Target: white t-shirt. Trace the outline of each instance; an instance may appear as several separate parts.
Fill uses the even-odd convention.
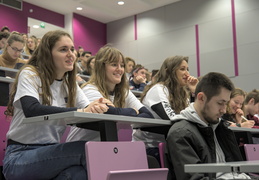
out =
[[[66,128],[66,124],[58,124],[58,121],[51,121],[39,123],[25,124],[21,124],[25,116],[21,106],[20,98],[26,96],[30,96],[36,98],[42,105],[42,100],[40,96],[42,91],[41,86],[41,80],[30,68],[26,68],[20,73],[17,87],[17,91],[14,100],[14,115],[11,123],[10,128],[7,134],[7,139],[11,139],[18,142],[25,144],[38,144],[59,143],[62,135]],[[66,107],[66,103],[65,100],[67,96],[64,88],[63,81],[55,81],[51,84],[50,88],[53,98],[51,104],[53,106],[62,107]],[[76,107],[82,108],[88,105],[89,101],[84,94],[78,85],[77,86]]]
[[[84,140],[89,141],[100,141],[100,135],[98,131],[89,130],[87,129],[83,129],[75,127],[72,127],[69,133],[67,138],[67,142],[74,141]],[[93,85],[89,84],[84,87],[83,86],[83,91],[87,97],[90,101],[93,101],[102,97],[103,97],[101,93],[99,92],[97,87]],[[128,93],[128,95],[125,100],[125,107],[123,108],[132,108],[139,109],[143,107],[144,106],[135,96],[130,90]],[[114,97],[112,94],[109,98],[109,99],[112,103],[114,101]]]
[[[151,109],[152,106],[159,103],[162,103],[164,109],[168,117],[171,119],[175,114],[174,110],[171,108],[169,100],[169,92],[166,86],[163,85],[158,83],[159,84],[155,84],[152,88],[151,87],[144,98],[142,102],[153,115],[155,119],[161,119],[161,117],[155,112]],[[159,142],[165,142],[165,136],[161,134],[144,131],[142,131],[139,129],[134,129],[133,132],[133,141],[142,141],[145,143],[146,147],[158,147]]]

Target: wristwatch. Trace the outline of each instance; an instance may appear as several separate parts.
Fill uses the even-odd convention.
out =
[[[241,124],[240,123],[236,123],[237,128],[238,127],[241,127]]]

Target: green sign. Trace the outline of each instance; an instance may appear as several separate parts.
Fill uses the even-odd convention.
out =
[[[45,23],[43,21],[40,25],[41,28],[45,28]]]

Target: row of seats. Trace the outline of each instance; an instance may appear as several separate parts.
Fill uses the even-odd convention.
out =
[[[86,143],[86,157],[88,165],[89,179],[105,179],[104,176],[111,180],[124,179],[126,180],[134,177],[134,180],[143,179],[153,179],[166,179],[168,170],[165,164],[165,149],[166,143],[159,143],[160,163],[162,168],[156,169],[148,169],[148,165],[146,155],[145,146],[143,142],[131,142],[131,131],[132,131],[130,126],[124,127],[125,126],[121,127],[120,126],[119,135],[120,142],[90,142]],[[0,105],[0,117],[1,123],[0,140],[0,165],[2,168],[2,159],[3,161],[6,145],[6,134],[9,128],[10,123],[10,119],[7,119],[4,113],[6,107]],[[255,160],[259,160],[259,144],[246,144],[244,145],[246,157],[247,161]],[[0,175],[0,180],[4,179],[4,177]],[[62,141],[65,141],[65,135]],[[102,163],[107,163],[106,166]],[[102,177],[98,177],[102,174]],[[102,168],[100,172],[100,167]]]

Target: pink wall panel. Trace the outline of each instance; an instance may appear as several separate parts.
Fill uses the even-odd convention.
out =
[[[73,33],[74,37],[75,47],[78,48],[78,46],[82,46],[86,51],[91,51],[93,55],[94,54],[99,50],[99,48],[106,44],[106,24],[101,23],[96,21],[74,13],[73,16]]]

